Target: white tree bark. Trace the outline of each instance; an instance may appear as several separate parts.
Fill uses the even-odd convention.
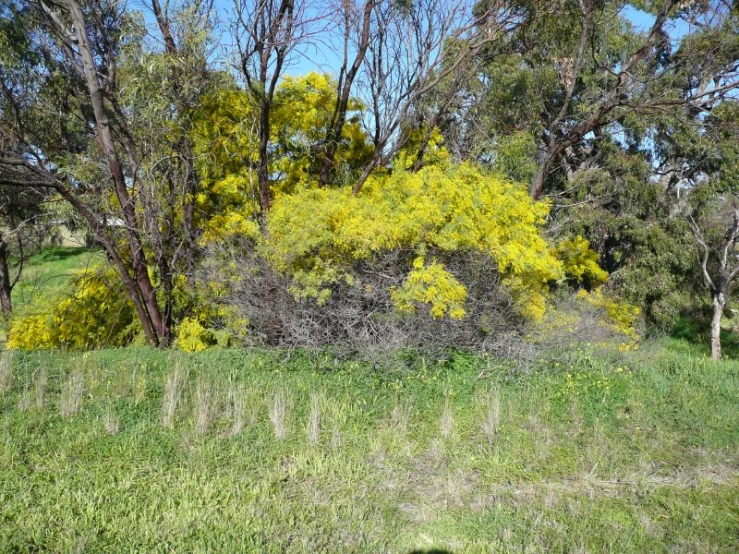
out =
[[[711,326],[711,349],[712,359],[717,360],[721,359],[722,354],[720,337],[722,316],[726,305],[726,296],[721,292],[713,296],[713,316]]]

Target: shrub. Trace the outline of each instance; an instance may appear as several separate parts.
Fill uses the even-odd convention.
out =
[[[592,250],[588,241],[580,236],[560,242],[555,249],[555,254],[561,261],[568,280],[578,283],[582,283],[588,287],[593,287],[604,284],[608,279],[608,273],[598,265],[598,253]]]
[[[574,294],[569,293],[557,303],[556,308],[550,311],[542,322],[535,327],[537,341],[559,346],[569,343],[592,343],[604,347],[615,346],[622,350],[635,348],[640,337],[639,328],[642,321],[640,308],[614,295],[612,291],[606,291],[604,287],[599,287],[591,291],[581,290]]]
[[[415,174],[398,170],[390,176],[370,179],[360,195],[354,195],[347,189],[307,190],[279,197],[268,217],[269,241],[266,246],[267,255],[273,267],[291,277],[294,296],[326,301],[333,285],[361,281],[363,276],[357,269],[359,262],[370,262],[389,252],[398,252],[405,269],[403,283],[397,286],[392,296],[395,307],[408,312],[417,305],[424,305],[432,318],[463,317],[465,309],[465,291],[469,283],[461,283],[446,267],[445,258],[469,254],[492,260],[503,285],[514,300],[517,311],[527,318],[540,319],[544,313],[550,285],[565,277],[563,264],[548,246],[540,231],[550,208],[546,202],[533,203],[524,188],[468,165],[428,167]]]
[[[188,352],[196,352],[205,350],[209,347],[216,343],[215,336],[196,319],[187,317],[178,325],[176,344],[182,350]]]
[[[603,292],[603,288],[600,287],[591,292],[583,291],[578,292],[578,298],[584,301],[604,313],[604,322],[611,327],[616,334],[635,340],[639,337],[636,327],[641,311],[639,307],[630,304],[608,296]]]
[[[106,346],[120,346],[129,343],[139,329],[132,305],[121,289],[120,280],[116,272],[111,267],[97,266],[80,272],[74,277],[72,293],[55,302],[43,313],[34,313],[15,318],[11,325],[7,346],[11,349],[27,350],[61,348],[76,349],[88,349]]]

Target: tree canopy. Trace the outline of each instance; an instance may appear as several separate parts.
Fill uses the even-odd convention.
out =
[[[669,331],[681,315],[698,313],[711,301],[714,343],[733,290],[737,235],[739,12],[734,2],[722,1],[485,0],[453,3],[432,0],[313,3],[309,0],[238,0],[227,15],[207,0],[158,1],[13,0],[0,7],[0,296],[13,335],[45,336],[19,345],[84,347],[133,340],[138,333],[152,345],[189,344],[194,349],[227,339],[299,344],[322,326],[321,343],[387,334],[390,322],[410,337],[414,328],[466,344],[483,343],[507,325],[523,335],[568,296],[591,299],[606,323],[620,319],[633,327],[637,311],[648,332]],[[80,276],[70,297],[78,300],[55,307],[46,318],[11,316],[6,236],[15,238],[12,266],[31,237],[13,230],[22,222],[38,220],[52,198],[66,203],[87,226],[109,261],[98,277]],[[117,321],[79,326],[80,337],[64,336],[65,318],[81,317],[87,301],[115,291],[114,298],[102,301],[120,314]]]

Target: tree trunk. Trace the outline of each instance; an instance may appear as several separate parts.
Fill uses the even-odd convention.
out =
[[[75,31],[79,53],[84,71],[97,128],[96,138],[105,156],[125,225],[131,258],[134,282],[155,334],[148,337],[153,346],[168,346],[171,339],[171,330],[167,325],[159,308],[155,290],[150,279],[144,249],[137,225],[137,221],[134,200],[130,197],[121,162],[117,153],[109,120],[104,107],[104,91],[98,79],[97,70],[90,46],[83,12],[75,0],[67,0],[67,4]],[[142,321],[146,330],[146,323]]]
[[[531,184],[529,192],[532,199],[539,200],[544,190],[545,181],[555,167],[556,163],[564,150],[570,144],[550,144],[547,154],[539,168]]]
[[[713,316],[711,326],[711,353],[714,360],[720,360],[722,355],[721,348],[721,341],[720,337],[722,316],[726,305],[726,295],[721,292],[713,295]]]
[[[258,174],[259,198],[261,211],[260,215],[263,221],[270,208],[271,201],[268,163],[269,165],[269,155],[268,150],[269,146],[270,124],[270,108],[269,104],[265,103],[261,110],[260,117],[260,133]]]
[[[366,0],[363,9],[362,28],[355,58],[349,71],[344,75],[347,63],[345,45],[344,62],[340,72],[337,94],[337,101],[335,109],[326,137],[326,147],[319,177],[319,186],[324,187],[330,182],[335,163],[335,159],[345,122],[353,83],[365,58],[370,40],[370,31],[371,15],[376,3],[374,0]],[[345,32],[349,32],[348,12],[344,14],[347,18]],[[348,42],[348,34],[345,34],[345,41]],[[348,4],[345,9],[350,9]]]
[[[376,151],[375,155],[367,165],[358,179],[356,183],[353,188],[353,194],[357,195],[366,181],[374,170],[381,165],[381,159],[380,155]]]
[[[3,318],[7,321],[9,321],[12,311],[11,296],[11,286],[9,274],[7,255],[7,245],[0,237],[0,307],[2,311]]]

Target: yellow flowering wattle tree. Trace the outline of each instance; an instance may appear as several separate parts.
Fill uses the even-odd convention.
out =
[[[288,193],[319,186],[319,176],[323,160],[322,153],[336,100],[336,83],[329,75],[313,72],[304,76],[294,77],[287,76],[278,88],[275,98],[272,130],[274,149],[272,168],[275,178],[272,188],[273,194]],[[334,180],[330,186],[350,184],[359,177],[364,166],[372,155],[372,148],[360,120],[364,107],[357,99],[350,99],[348,105],[348,118],[337,143],[334,159]]]
[[[524,188],[495,175],[486,174],[471,165],[430,166],[416,173],[397,171],[386,177],[376,177],[369,180],[358,196],[347,189],[310,189],[278,197],[268,217],[269,242],[265,245],[268,258],[275,268],[292,276],[293,292],[300,297],[314,297],[320,302],[328,298],[332,285],[363,278],[356,268],[360,262],[369,262],[390,251],[404,252],[407,269],[404,281],[390,292],[396,308],[409,313],[423,304],[434,318],[463,319],[466,313],[467,287],[446,266],[444,260],[452,256],[470,254],[493,260],[503,285],[512,296],[520,314],[533,319],[542,318],[551,285],[565,277],[564,267],[542,235],[542,228],[549,209],[548,203],[532,201]]]
[[[201,243],[215,242],[231,236],[245,236],[252,237],[258,235],[258,227],[255,220],[258,210],[257,191],[253,168],[257,162],[253,118],[250,97],[242,91],[233,89],[223,91],[204,99],[194,122],[192,135],[200,181],[200,189],[195,199],[197,219],[196,223],[201,231]]]
[[[7,345],[9,349],[25,350],[44,349],[89,349],[107,346],[121,346],[129,343],[141,330],[132,305],[123,292],[118,275],[112,268],[102,265],[97,265],[81,271],[72,279],[72,292],[49,305],[45,304],[32,306],[28,313],[14,319],[10,328]]]
[[[202,244],[232,237],[256,238],[259,233],[257,221],[259,213],[258,186],[256,173],[258,161],[254,101],[247,91],[227,89],[204,99],[193,126],[193,139],[201,185],[196,201]],[[272,130],[269,167],[271,179],[270,194],[275,197],[318,186],[319,154],[334,105],[336,83],[327,75],[312,73],[299,77],[286,77],[276,92],[271,123]],[[340,184],[349,182],[358,175],[372,150],[356,116],[346,121],[335,157],[336,175],[343,176]],[[350,100],[349,112],[359,112],[363,107],[357,100]]]

